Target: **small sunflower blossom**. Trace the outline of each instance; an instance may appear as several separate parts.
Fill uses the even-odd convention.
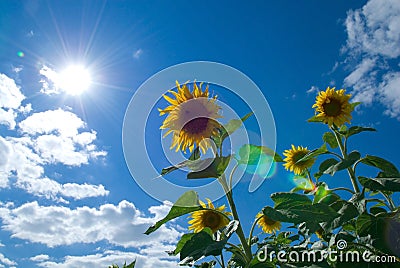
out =
[[[169,90],[173,97],[163,95],[164,99],[171,104],[164,109],[159,109],[160,115],[168,114],[160,129],[167,129],[164,137],[172,133],[172,143],[170,149],[175,148],[176,152],[180,150],[184,152],[188,149],[191,153],[196,145],[205,153],[207,149],[211,147],[210,138],[218,134],[218,129],[220,125],[217,120],[222,117],[219,113],[220,107],[216,103],[216,96],[210,98],[207,86],[203,92],[201,82],[198,86],[195,81],[191,92],[187,84],[180,85],[176,80],[177,91]]]
[[[263,232],[271,234],[276,232],[276,231],[280,230],[281,226],[281,222],[277,221],[271,219],[267,216],[260,212],[256,215],[256,219],[260,218],[257,223],[261,228],[262,228]]]
[[[317,119],[321,119],[323,123],[327,124],[330,126],[334,125],[338,127],[342,126],[345,122],[350,123],[352,118],[351,113],[353,110],[353,106],[348,102],[351,96],[350,94],[346,94],[344,89],[337,90],[328,87],[325,91],[321,91],[316,98],[316,103],[311,107],[315,109]]]
[[[297,148],[293,145],[292,144],[292,148],[284,151],[283,155],[287,157],[284,160],[285,164],[283,164],[283,165],[287,171],[288,170],[292,171],[297,175],[299,175],[303,173],[306,169],[311,167],[314,163],[315,162],[315,158],[311,158],[305,161],[300,162],[302,163],[297,163],[297,161],[304,157],[304,156],[311,151],[307,149],[307,147],[298,146]]]
[[[190,217],[193,219],[188,222],[190,224],[189,229],[194,231],[196,233],[202,230],[207,227],[211,229],[214,233],[218,230],[228,225],[230,221],[228,217],[232,215],[230,212],[225,211],[225,204],[217,208],[213,205],[210,199],[207,199],[208,203],[208,207],[204,202],[200,201],[200,205],[205,209],[203,210],[199,210],[192,213]]]
[[[323,236],[324,230],[321,228],[319,229],[315,232],[316,236],[320,239],[323,239]]]

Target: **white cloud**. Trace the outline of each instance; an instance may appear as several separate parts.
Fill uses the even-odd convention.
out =
[[[16,262],[11,260],[6,257],[1,253],[0,254],[0,267],[8,267],[13,266],[18,264]],[[8,266],[3,266],[6,265]]]
[[[311,88],[307,90],[307,94],[312,94],[320,91],[320,89],[316,86],[312,85],[314,86],[311,86]]]
[[[400,72],[392,72],[392,73],[385,74],[383,78],[383,82],[379,85],[382,91],[382,103],[384,103],[387,108],[388,109],[384,112],[392,117],[397,117],[400,121]]]
[[[41,254],[30,258],[31,261],[37,262],[41,262],[49,260],[49,256],[45,254]]]
[[[5,75],[0,73],[0,124],[8,125],[9,129],[14,129],[16,125],[15,119],[16,115],[16,110],[20,107],[21,103],[26,97],[21,93],[20,88],[16,85],[14,80],[10,78]]]
[[[47,110],[49,111],[35,113],[19,123],[19,128],[20,126],[22,132],[32,135],[39,134],[48,134],[56,132],[61,136],[72,137],[78,134],[78,129],[85,127],[85,123],[75,114],[71,112],[60,109],[55,110]]]
[[[40,92],[49,95],[62,93],[64,91],[59,87],[58,87],[56,83],[59,79],[59,75],[58,73],[47,66],[43,66],[39,72],[41,76],[42,74],[42,80],[41,78],[40,82],[42,85]]]
[[[349,11],[345,22],[348,36],[347,43],[347,47],[355,52],[367,53],[371,55],[381,55],[392,58],[400,57],[400,1],[396,0],[370,0],[363,8],[354,11],[352,10]]]
[[[25,97],[21,92],[19,88],[15,83],[13,79],[10,78],[3,74],[0,74],[0,107],[3,108],[8,108],[15,109],[19,108],[20,105],[22,101]]]
[[[108,195],[109,191],[105,189],[103,185],[69,183],[61,184],[54,180],[44,176],[45,171],[44,167],[49,161],[45,155],[38,154],[31,148],[34,143],[29,137],[15,138],[4,138],[0,137],[0,187],[9,187],[9,178],[14,176],[17,179],[14,186],[25,190],[29,193],[38,196],[60,201],[64,201],[60,196],[71,198],[76,200],[90,197],[103,196]],[[62,160],[67,164],[74,164],[71,162],[66,162],[66,159],[56,158]],[[64,157],[69,152],[63,152],[59,154]]]
[[[131,203],[123,200],[118,205],[108,204],[103,205],[98,208],[91,208],[86,206],[73,209],[67,207],[57,206],[40,206],[36,201],[24,204],[19,207],[5,207],[3,204],[0,209],[0,214],[3,224],[3,229],[12,233],[12,237],[34,242],[41,243],[51,247],[62,245],[70,245],[76,243],[92,243],[105,240],[112,244],[127,247],[148,247],[158,243],[167,244],[175,244],[181,234],[173,228],[164,225],[154,234],[148,236],[143,234],[146,229],[155,222],[155,217],[147,217]]]
[[[46,261],[36,264],[41,267],[52,268],[71,268],[94,267],[105,267],[112,264],[117,264],[121,267],[126,261],[127,265],[136,259],[137,267],[146,268],[162,267],[165,268],[177,268],[177,261],[163,259],[163,256],[151,257],[144,255],[140,255],[136,253],[128,252],[117,251],[113,250],[114,251],[109,250],[104,252],[90,255],[76,256],[66,256],[62,262],[58,262]],[[165,253],[162,255],[166,255]]]
[[[143,50],[141,49],[136,50],[133,54],[133,56],[135,59],[139,59],[143,53]]]
[[[356,84],[361,80],[374,68],[376,63],[376,59],[370,58],[366,58],[358,65],[357,65],[354,71],[344,79],[344,83],[346,87],[350,86],[354,86]]]
[[[96,139],[96,131],[84,132],[79,131],[87,125],[74,113],[60,109],[56,110],[50,110],[43,112],[35,113],[18,124],[22,132],[33,136],[40,135],[32,140],[32,146],[41,158],[43,162],[50,163],[60,163],[71,166],[79,166],[82,164],[87,164],[90,158],[96,158],[107,155],[105,151],[98,151],[96,147],[93,143]]]
[[[359,10],[349,10],[345,24],[348,37],[344,51],[348,51],[348,62],[355,62],[356,64],[353,71],[344,79],[344,85],[350,88],[353,95],[353,101],[360,101],[367,105],[371,105],[372,103],[379,102],[385,107],[385,114],[398,118],[400,120],[399,74],[398,67],[390,62],[396,59],[400,56],[400,1],[394,0],[371,0]]]

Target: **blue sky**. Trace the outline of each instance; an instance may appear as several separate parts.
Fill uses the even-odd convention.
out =
[[[399,166],[400,100],[400,3],[395,0],[345,1],[255,1],[247,4],[237,1],[83,1],[4,1],[0,2],[0,220],[0,267],[103,267],[112,262],[122,263],[137,258],[139,267],[176,267],[176,260],[163,252],[172,248],[186,228],[185,221],[175,221],[150,236],[143,235],[144,230],[168,211],[168,199],[163,203],[149,196],[140,189],[130,174],[124,158],[122,142],[122,125],[129,102],[140,85],[157,72],[180,63],[197,60],[224,63],[244,73],[258,85],[268,102],[275,120],[277,139],[276,147],[279,153],[295,144],[315,148],[321,145],[324,126],[307,124],[305,120],[313,115],[312,105],[318,90],[323,90],[328,86],[345,87],[353,96],[353,100],[365,103],[353,114],[353,124],[376,127],[379,132],[362,134],[350,144],[364,154],[381,155]],[[253,217],[263,206],[270,204],[269,195],[274,192],[291,190],[290,174],[279,165],[276,174],[253,193],[248,193],[248,180],[244,179],[235,189],[239,211],[245,230],[249,229]],[[54,78],[71,64],[84,64],[91,74],[91,86],[79,96],[69,94]],[[161,117],[148,125],[158,140]],[[225,102],[233,101],[221,89],[209,87]],[[249,111],[237,102],[237,113],[242,116]],[[328,184],[334,186],[338,183],[327,177]]]

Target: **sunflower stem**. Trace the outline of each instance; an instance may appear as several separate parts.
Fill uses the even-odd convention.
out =
[[[331,129],[333,132],[337,141],[340,150],[344,159],[348,158],[347,157],[346,148],[344,147],[342,139],[337,131],[331,127]],[[360,193],[360,190],[358,185],[356,179],[355,173],[352,167],[348,167],[347,169],[350,177],[353,188],[356,193]]]
[[[389,205],[389,208],[392,210],[390,211],[394,211],[396,208],[395,204],[394,204],[392,199],[388,195],[381,191],[382,194],[385,198]]]
[[[248,244],[251,248],[251,242],[254,229],[256,225],[261,218],[263,218],[263,216],[261,216],[257,218],[252,225],[249,235],[248,242]]]
[[[250,247],[247,242],[243,230],[237,211],[236,206],[234,202],[232,189],[228,189],[228,191],[225,191],[226,196],[234,219],[238,221],[238,227],[236,231],[236,233],[238,236],[242,246],[248,262],[252,259],[252,255]],[[227,187],[226,177],[224,173],[219,179],[219,181],[224,189],[227,189],[228,185]]]

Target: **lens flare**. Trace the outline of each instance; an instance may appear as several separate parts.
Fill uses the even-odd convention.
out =
[[[24,52],[20,51],[18,53],[17,51],[17,56],[22,58],[23,57],[25,56]]]
[[[260,154],[257,160],[253,161],[246,166],[242,166],[245,168],[245,172],[250,174],[257,175],[263,178],[270,178],[274,176],[276,172],[276,168],[277,166],[272,156],[265,154]]]
[[[307,191],[311,191],[315,189],[315,187],[310,181],[310,180],[304,177],[298,175],[290,174],[289,175],[289,181],[290,181],[294,184],[296,189],[301,190]]]

